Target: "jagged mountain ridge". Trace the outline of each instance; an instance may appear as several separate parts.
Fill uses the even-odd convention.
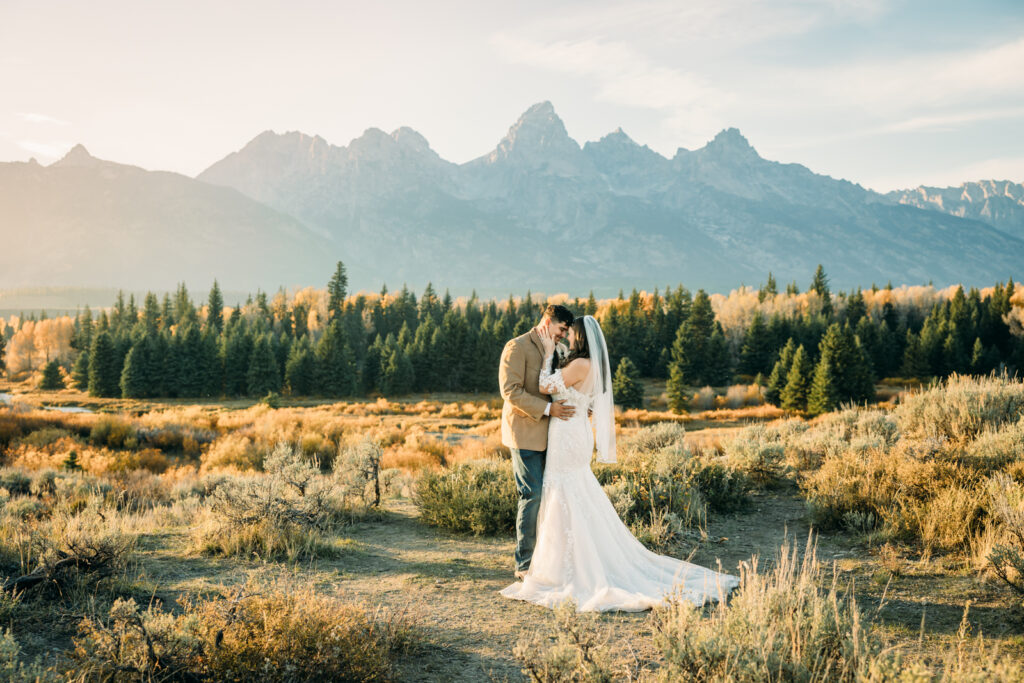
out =
[[[300,133],[262,133],[241,150],[210,166],[197,179],[232,187],[295,217],[334,239],[356,278],[371,282],[443,283],[453,288],[498,293],[521,289],[603,291],[673,282],[719,290],[762,281],[770,269],[779,280],[804,282],[820,261],[840,288],[886,281],[988,284],[1006,275],[1024,256],[1024,241],[980,221],[909,206],[893,206],[894,200],[850,182],[816,174],[802,165],[764,160],[737,129],[725,129],[700,150],[680,150],[670,159],[636,143],[620,129],[582,147],[572,138],[548,101],[529,107],[492,151],[462,165],[444,161],[418,133],[402,128],[389,135],[372,128],[343,148]]]
[[[76,286],[172,289],[179,281],[206,290],[217,277],[224,288],[250,290],[296,284],[320,284],[333,267],[333,243],[313,233],[300,222],[233,189],[212,185],[175,173],[148,170],[94,158],[79,144],[60,160],[46,167],[32,161],[0,163],[0,221],[5,239],[0,254],[0,287],[72,285]]]
[[[982,221],[1014,236],[1024,238],[1024,185],[1007,181],[984,180],[973,182],[967,182],[955,187],[942,188],[922,186],[909,190],[900,190],[887,193],[886,198],[892,202],[941,212]]]

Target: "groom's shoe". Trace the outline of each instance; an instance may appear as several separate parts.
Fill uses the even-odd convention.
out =
[[[524,580],[529,570],[515,570],[514,577],[518,580]]]

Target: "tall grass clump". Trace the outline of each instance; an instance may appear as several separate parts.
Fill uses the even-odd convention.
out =
[[[820,527],[843,528],[879,542],[894,540],[931,551],[984,555],[977,544],[990,547],[1005,525],[997,513],[990,477],[1002,471],[1018,482],[1024,480],[1024,383],[1003,376],[969,377],[954,375],[945,384],[935,385],[910,395],[890,413],[871,409],[850,408],[824,416],[794,439],[783,439],[789,461],[818,459],[818,466],[801,470],[800,484],[807,499],[813,522]]]
[[[630,437],[620,442],[618,463],[598,466],[595,473],[620,517],[643,544],[657,552],[674,552],[685,541],[703,539],[708,511],[727,512],[743,508],[748,500],[750,481],[745,474],[728,466],[713,449],[701,449],[694,453],[685,443],[685,429],[680,423],[662,423],[642,428]]]
[[[98,587],[122,576],[132,561],[136,535],[125,529],[115,510],[101,509],[100,501],[94,498],[85,509],[72,511],[62,507],[37,517],[12,518],[10,510],[5,508],[3,522],[0,526],[0,543],[9,577],[0,588],[5,593],[37,596],[49,598],[75,598],[94,593]],[[14,556],[19,559],[18,566],[12,566]]]
[[[932,438],[964,443],[976,437],[985,428],[998,429],[1008,422],[1015,421],[1024,413],[1024,383],[1005,374],[976,377],[953,374],[942,384],[907,395],[894,412],[904,434],[922,438]]]
[[[384,681],[396,679],[395,661],[418,646],[420,635],[415,623],[407,616],[349,604],[309,586],[282,586],[260,587],[249,585],[230,597],[199,600],[184,599],[176,614],[153,605],[143,610],[131,599],[116,601],[105,617],[89,617],[81,623],[66,675],[68,681],[222,681],[241,682],[257,680],[271,682],[316,681]]]
[[[203,552],[215,554],[253,556],[265,559],[298,559],[332,554],[332,547],[324,537],[332,527],[340,526],[345,517],[341,489],[336,480],[320,472],[319,467],[287,443],[280,442],[264,460],[265,474],[239,475],[228,479],[219,485],[210,497],[210,505],[200,512],[201,520],[194,528],[194,545]]]
[[[509,535],[514,532],[517,504],[517,495],[511,470],[507,463],[489,460],[466,461],[441,471],[424,471],[416,482],[413,492],[413,500],[419,510],[421,521],[428,525],[476,535]]]
[[[907,682],[1024,680],[1024,666],[1017,660],[988,647],[982,638],[971,638],[966,606],[957,638],[947,650],[911,662],[876,629],[872,615],[865,614],[856,603],[852,584],[842,585],[834,565],[831,572],[818,561],[812,536],[802,556],[787,537],[770,569],[764,571],[756,557],[741,566],[742,583],[728,601],[722,600],[703,611],[676,593],[653,612],[651,621],[658,658],[657,668],[636,669],[615,661],[608,649],[608,637],[598,633],[593,622],[572,614],[567,606],[555,616],[558,629],[554,644],[533,638],[521,641],[514,652],[524,665],[523,672],[534,681],[631,680],[758,683],[765,681],[821,683],[839,681]]]

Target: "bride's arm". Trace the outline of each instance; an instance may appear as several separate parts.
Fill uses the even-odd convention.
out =
[[[545,357],[539,376],[539,389],[541,393],[548,394],[553,394],[566,391],[566,384],[564,380],[562,371],[559,369],[552,370],[552,353]]]

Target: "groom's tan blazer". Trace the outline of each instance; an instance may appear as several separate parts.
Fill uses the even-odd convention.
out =
[[[502,353],[499,369],[499,382],[501,394],[504,399],[501,430],[503,445],[509,448],[543,451],[547,448],[548,418],[544,413],[550,398],[539,391],[539,375],[544,358],[543,346],[535,328],[526,333],[507,342]]]

